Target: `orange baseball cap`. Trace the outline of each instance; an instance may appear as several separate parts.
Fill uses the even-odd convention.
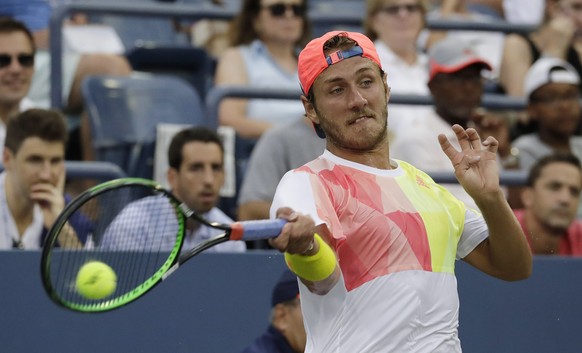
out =
[[[369,59],[373,61],[382,69],[381,63],[373,43],[369,38],[362,34],[357,32],[337,31],[331,31],[318,38],[311,40],[300,53],[298,60],[298,72],[301,88],[304,94],[307,95],[316,78],[329,66],[348,58],[356,56],[361,56]],[[338,35],[347,37],[355,41],[357,45],[347,50],[339,50],[326,56],[323,49],[325,42],[331,38]]]

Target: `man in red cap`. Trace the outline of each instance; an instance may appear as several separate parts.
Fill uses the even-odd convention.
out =
[[[461,352],[457,330],[459,304],[454,271],[455,259],[462,259],[486,273],[505,280],[521,280],[531,275],[532,260],[527,242],[500,188],[496,154],[499,143],[491,136],[482,142],[476,130],[456,125],[452,127],[460,146],[459,152],[443,134],[438,137],[442,149],[453,165],[459,182],[474,199],[483,214],[466,209],[465,205],[436,183],[427,175],[406,162],[390,159],[387,131],[387,103],[391,93],[373,43],[362,34],[350,32],[331,32],[310,42],[299,56],[299,77],[304,94],[301,98],[308,118],[312,121],[319,135],[326,137],[326,149],[322,156],[286,174],[279,184],[271,209],[271,217],[282,217],[289,221],[278,237],[271,240],[271,245],[283,252],[289,268],[300,277],[301,302],[307,336],[306,352],[362,353],[367,352]]]
[[[456,123],[464,128],[474,127],[482,137],[493,136],[499,142],[497,152],[504,166],[510,167],[511,147],[509,140],[509,127],[503,118],[481,109],[481,103],[484,90],[484,82],[482,71],[491,70],[491,66],[477,54],[470,43],[453,38],[448,38],[435,43],[429,51],[429,78],[428,85],[434,104],[434,109],[427,109],[414,117],[402,117],[391,115],[392,120],[398,119],[399,129],[391,129],[392,135],[390,143],[391,157],[398,159],[402,159],[427,172],[441,172],[452,173],[454,169],[446,155],[442,153],[436,136],[442,134],[452,141],[454,147],[458,149],[454,131],[450,128]],[[462,201],[468,207],[476,210],[477,206],[471,196],[457,183],[441,185]]]

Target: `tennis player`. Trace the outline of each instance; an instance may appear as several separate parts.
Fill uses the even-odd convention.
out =
[[[408,163],[390,158],[387,131],[387,107],[390,91],[373,42],[360,33],[335,31],[312,40],[299,55],[299,77],[304,94],[301,98],[306,112],[320,137],[326,137],[326,149],[320,157],[286,174],[279,184],[271,209],[271,217],[282,217],[290,220],[279,236],[271,240],[271,245],[284,253],[289,266],[300,278],[301,302],[307,336],[306,352],[362,353],[369,352],[461,352],[458,330],[459,302],[454,268],[456,259],[462,259],[487,274],[508,281],[526,279],[532,272],[532,260],[526,239],[501,190],[496,155],[498,143],[492,136],[482,141],[476,130],[452,126],[461,148],[457,151],[445,136],[434,136],[454,166],[457,179],[478,206],[479,210],[470,209],[424,173]]]

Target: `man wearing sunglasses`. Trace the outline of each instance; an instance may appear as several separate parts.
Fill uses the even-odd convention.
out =
[[[21,111],[25,110],[33,106],[32,102],[26,98],[29,91],[34,71],[34,57],[35,49],[32,35],[25,26],[21,23],[8,18],[0,18],[0,146],[0,150],[4,145],[4,141],[6,133],[6,124],[9,119],[15,116]]]

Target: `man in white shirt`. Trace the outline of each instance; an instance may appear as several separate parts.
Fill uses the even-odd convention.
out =
[[[44,238],[65,206],[64,186],[65,182],[65,147],[68,136],[67,128],[63,114],[56,111],[37,109],[30,109],[10,119],[7,124],[7,133],[3,155],[4,172],[0,174],[0,249],[9,249],[13,248],[37,250],[41,248]],[[79,247],[86,237],[86,232],[79,232],[78,229],[87,229],[87,219],[78,216],[69,223],[76,232],[65,232],[65,238],[59,239],[59,247]],[[82,228],[80,222],[85,222]]]
[[[219,192],[224,182],[224,150],[219,136],[215,132],[202,127],[195,127],[180,131],[172,139],[168,152],[169,167],[167,177],[173,194],[190,208],[210,222],[229,223],[234,222],[216,206],[219,200]],[[154,196],[143,198],[126,206],[106,229],[102,239],[97,235],[97,245],[104,249],[144,249],[144,244],[158,244],[163,249],[170,250],[175,241],[175,231],[164,230],[163,226],[177,227],[177,223],[168,226],[168,222],[158,222],[160,217],[164,217],[163,209],[168,203],[163,199]],[[185,238],[182,250],[188,250],[200,243],[223,232],[190,220],[186,224]],[[229,241],[210,248],[207,252],[242,252],[246,250],[244,241]],[[149,220],[136,226],[135,219]]]

